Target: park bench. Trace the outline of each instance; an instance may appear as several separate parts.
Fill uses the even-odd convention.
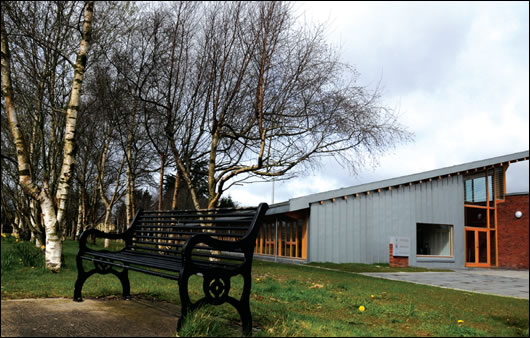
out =
[[[249,303],[251,284],[251,271],[253,255],[256,239],[260,226],[268,207],[267,203],[262,203],[258,207],[237,209],[220,209],[197,211],[138,211],[128,230],[120,234],[111,234],[92,229],[84,230],[79,239],[79,251],[76,259],[78,275],[74,291],[74,301],[82,302],[82,287],[87,278],[96,273],[103,274],[112,273],[120,279],[125,300],[130,297],[130,287],[128,271],[132,270],[178,281],[181,304],[181,315],[177,324],[177,331],[181,327],[184,317],[191,311],[205,304],[219,305],[228,302],[237,309],[242,322],[243,334],[251,334],[252,320]],[[121,251],[97,250],[87,248],[87,238],[92,235],[98,238],[121,239],[126,244]],[[202,276],[204,297],[193,303],[188,295],[188,280],[193,275]],[[240,299],[229,296],[231,277],[241,274],[243,278],[244,284]],[[84,261],[94,262],[94,269],[85,272]]]

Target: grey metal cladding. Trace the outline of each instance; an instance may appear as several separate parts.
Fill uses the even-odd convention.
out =
[[[338,198],[334,201],[328,200],[322,204],[313,202],[310,206],[311,228],[310,245],[311,251],[309,255],[311,261],[344,263],[348,262],[369,263],[388,262],[388,245],[390,236],[409,237],[411,242],[411,254],[409,258],[409,265],[416,265],[416,223],[452,224],[454,233],[453,240],[454,252],[464,252],[464,214],[463,175],[442,178],[420,184],[406,185],[399,188],[366,194],[362,193],[358,197]],[[455,257],[454,265],[464,265],[463,258]]]

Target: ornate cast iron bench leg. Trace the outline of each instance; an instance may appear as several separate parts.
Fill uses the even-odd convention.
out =
[[[189,274],[182,274],[179,279],[178,284],[179,282],[179,291],[181,303],[181,314],[178,321],[177,326],[177,332],[181,329],[182,324],[190,309],[191,303],[188,293],[188,283],[190,276]]]
[[[84,283],[88,277],[92,275],[92,274],[96,272],[94,270],[89,273],[85,273],[82,261],[83,260],[78,257],[77,256],[76,260],[78,275],[77,279],[75,283],[73,300],[77,302],[81,302],[83,301],[82,296],[82,288]]]
[[[250,309],[250,304],[249,304],[251,288],[251,276],[250,272],[243,275],[244,281],[244,286],[243,291],[240,302],[242,309],[240,313],[243,325],[243,333],[247,336],[251,334],[252,326],[252,317]]]
[[[128,269],[124,267],[121,272],[114,270],[111,265],[106,264],[98,262],[94,262],[95,268],[87,272],[84,271],[83,263],[81,258],[77,258],[76,261],[77,263],[78,275],[77,279],[75,283],[73,300],[77,302],[82,302],[82,288],[86,280],[91,276],[96,273],[105,274],[111,273],[118,277],[122,285],[123,295],[123,299],[130,299],[130,284],[128,276]]]
[[[216,305],[220,305],[227,302],[233,306],[238,312],[241,318],[243,334],[249,336],[252,331],[252,320],[249,303],[249,299],[251,286],[251,279],[250,274],[243,276],[244,280],[244,288],[240,301],[230,296],[229,297],[230,285],[230,275],[223,276],[206,274],[203,277],[203,289],[205,296],[194,303],[191,302],[188,292],[188,287],[189,275],[182,275],[179,281],[179,288],[181,303],[181,314],[177,326],[177,330],[180,330],[185,317],[191,312],[207,304]]]
[[[250,296],[251,282],[251,275],[243,275],[244,285],[242,294],[240,299],[238,300],[232,297],[228,297],[226,301],[236,308],[240,316],[242,324],[242,330],[244,335],[250,336],[252,332],[252,318],[249,301]]]

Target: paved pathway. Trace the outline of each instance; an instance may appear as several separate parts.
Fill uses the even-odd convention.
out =
[[[70,299],[37,299],[1,300],[1,337],[120,337],[124,336],[137,337],[176,336],[176,326],[180,310],[179,306],[163,302],[151,302],[143,300],[128,300],[114,299],[96,300],[86,299],[80,303],[74,302]]]
[[[364,275],[375,277],[409,282],[436,286],[467,291],[513,297],[529,299],[529,270],[523,270],[483,269],[467,269],[455,269],[455,272],[422,272],[376,273],[361,273]]]

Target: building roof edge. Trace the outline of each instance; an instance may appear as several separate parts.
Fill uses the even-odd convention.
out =
[[[289,211],[293,211],[308,208],[312,203],[350,195],[358,194],[385,188],[412,183],[421,183],[422,181],[449,175],[465,173],[469,171],[482,168],[528,160],[529,156],[529,150],[519,152],[486,159],[474,161],[452,166],[427,171],[369,183],[317,193],[295,198],[289,199]]]

